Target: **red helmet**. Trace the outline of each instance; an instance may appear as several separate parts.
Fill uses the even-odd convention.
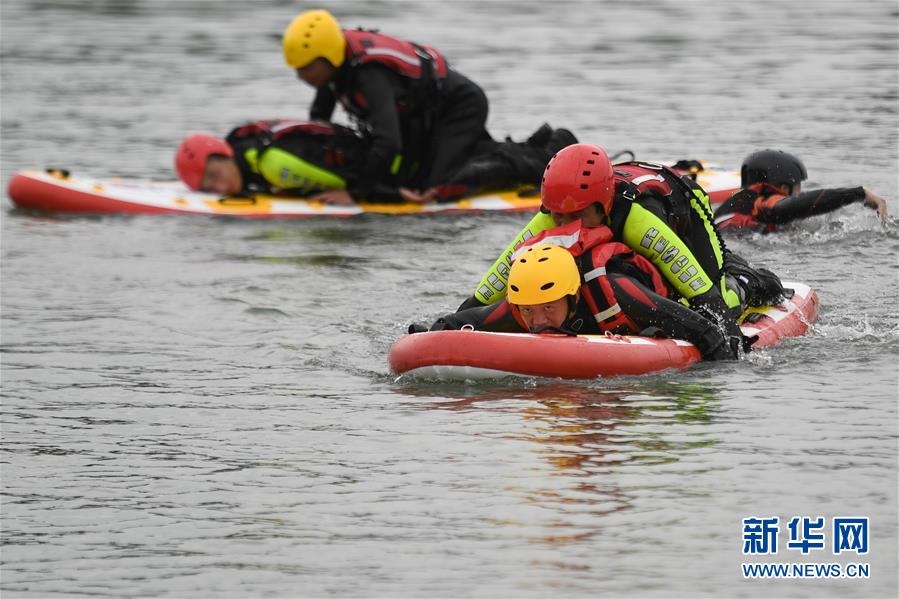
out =
[[[208,134],[193,134],[182,141],[176,153],[175,160],[175,169],[180,179],[191,189],[195,191],[200,189],[208,158],[212,155],[223,155],[227,157],[234,157],[234,150],[226,141]]]
[[[541,188],[541,198],[544,206],[552,212],[565,213],[577,212],[595,203],[599,203],[605,215],[609,215],[614,195],[614,174],[609,158],[603,149],[592,144],[578,143],[563,148],[551,158],[544,171]]]

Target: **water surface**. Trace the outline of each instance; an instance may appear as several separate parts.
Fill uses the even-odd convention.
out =
[[[412,320],[427,321],[456,306],[528,215],[481,215],[258,222],[192,217],[43,217],[19,213],[2,200],[2,592],[4,597],[377,596],[895,597],[897,593],[897,221],[882,229],[870,211],[855,205],[774,236],[734,239],[732,247],[790,279],[807,282],[821,292],[821,318],[810,335],[755,354],[745,361],[641,377],[580,382],[527,379],[448,384],[398,378],[388,373],[386,351]],[[666,2],[384,2],[341,1],[330,6],[346,26],[364,25],[440,47],[458,69],[483,84],[491,102],[489,129],[497,136],[525,137],[544,121],[571,128],[581,139],[648,158],[702,158],[734,166],[755,149],[774,146],[800,154],[811,174],[805,187],[865,185],[884,196],[897,213],[897,6],[893,1],[792,3],[763,0],[735,3]],[[84,174],[171,177],[172,150],[188,131],[224,132],[244,119],[304,115],[312,96],[282,63],[278,38],[298,7],[288,2],[24,0],[2,6],[2,183],[23,167],[61,166]],[[871,551],[864,557],[788,551],[783,528],[779,554],[762,560],[741,555],[743,517],[869,516]],[[870,563],[868,580],[743,580],[743,562]]]

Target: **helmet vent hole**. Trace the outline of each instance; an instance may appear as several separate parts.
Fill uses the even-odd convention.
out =
[[[546,291],[552,288],[555,284],[554,282],[549,282],[544,284],[540,287],[541,291]]]
[[[546,257],[542,257],[538,259],[538,262],[544,262],[548,260],[550,258]]]
[[[588,164],[593,165],[595,164],[595,160],[593,159],[590,159],[586,160],[587,165]]]
[[[515,292],[519,292],[520,290],[517,286],[513,284],[514,285],[510,285],[511,290]]]
[[[582,183],[581,185],[580,183],[580,187],[582,190],[586,190],[589,189],[589,185],[587,184]]]

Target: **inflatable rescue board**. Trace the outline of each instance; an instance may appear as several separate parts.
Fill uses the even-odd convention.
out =
[[[180,181],[155,181],[143,179],[77,177],[64,170],[24,170],[11,177],[8,187],[8,197],[19,209],[49,213],[99,214],[199,214],[251,218],[287,218],[324,216],[345,217],[367,213],[388,214],[416,214],[483,211],[536,211],[541,203],[538,190],[532,187],[482,194],[451,202],[421,205],[414,203],[361,203],[350,206],[334,206],[308,199],[260,194],[244,196],[224,197],[208,193],[190,191]],[[739,173],[720,170],[702,164],[701,171],[695,167],[679,171],[695,177],[709,194],[713,203],[722,202],[740,186]]]
[[[684,340],[612,335],[586,335],[499,333],[467,330],[415,333],[402,337],[389,349],[389,363],[392,373],[428,379],[449,380],[492,378],[510,375],[580,379],[626,375],[640,375],[664,370],[685,368],[701,359],[699,349]],[[784,282],[784,286],[794,290],[793,297],[777,305],[750,309],[741,316],[741,327],[745,335],[759,337],[753,347],[757,349],[773,345],[785,338],[804,335],[817,318],[819,300],[816,291],[804,284]]]

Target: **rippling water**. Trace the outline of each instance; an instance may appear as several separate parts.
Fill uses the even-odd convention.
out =
[[[731,241],[739,251],[819,290],[822,316],[812,334],[730,364],[701,365],[686,372],[588,382],[519,379],[453,384],[397,379],[387,371],[386,351],[411,320],[425,321],[455,307],[527,215],[483,215],[260,222],[178,217],[49,218],[20,214],[2,200],[2,596],[398,596],[895,597],[897,593],[897,263],[899,222],[881,228],[871,212],[855,206],[804,223],[780,235]],[[667,2],[359,2],[330,4],[346,26],[370,26],[440,47],[460,70],[483,84],[491,101],[490,131],[522,139],[543,121],[573,129],[581,138],[650,158],[703,158],[735,166],[753,149],[770,146],[798,152],[811,172],[807,187],[866,185],[887,198],[891,211],[899,212],[897,181],[897,6],[895,1],[790,3],[762,0],[733,3]],[[294,2],[19,0],[2,8],[2,180],[24,167],[62,166],[85,174],[171,177],[171,150],[188,130],[224,131],[245,118],[304,115],[312,94],[281,64],[279,34],[298,9]],[[870,553],[862,556],[787,550],[786,522],[794,516],[866,516],[870,519]],[[870,563],[868,580],[744,580],[739,565],[743,562]],[[742,518],[778,516],[782,523],[780,553],[765,560],[742,556]]]

